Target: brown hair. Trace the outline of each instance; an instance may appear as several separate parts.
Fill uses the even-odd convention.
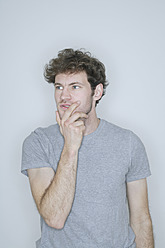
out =
[[[47,82],[52,83],[54,84],[56,75],[62,73],[70,73],[68,74],[84,71],[86,72],[88,81],[89,82],[91,86],[92,92],[93,94],[97,85],[101,83],[103,86],[103,95],[101,96],[105,95],[105,90],[108,84],[106,80],[105,70],[105,66],[97,59],[91,56],[92,55],[88,52],[83,52],[82,50],[64,49],[58,53],[58,57],[50,60],[48,64],[46,64],[44,72],[44,76]],[[95,103],[97,104],[101,98]]]

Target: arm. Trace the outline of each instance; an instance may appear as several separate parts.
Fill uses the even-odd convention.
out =
[[[69,107],[66,111],[61,121],[57,112],[57,121],[60,127],[61,132],[64,137],[64,145],[63,150],[61,154],[60,160],[55,174],[53,170],[49,168],[29,169],[28,172],[32,193],[37,206],[39,212],[49,226],[59,229],[63,228],[65,222],[68,216],[71,209],[74,197],[77,171],[77,165],[78,151],[82,141],[83,133],[85,129],[84,122],[77,119],[82,118],[87,118],[87,115],[83,113],[73,112],[79,104],[75,103]]]
[[[153,236],[152,223],[149,211],[148,203],[147,184],[146,179],[143,179],[139,180],[127,183],[127,193],[129,206],[130,216],[130,223],[133,230],[136,236],[135,243],[136,241],[137,248],[154,248],[154,241]]]

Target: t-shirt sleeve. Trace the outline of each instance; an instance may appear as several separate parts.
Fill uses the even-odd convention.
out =
[[[130,132],[130,164],[127,175],[126,176],[126,181],[129,182],[145,178],[151,175],[150,166],[149,168],[149,163],[145,148],[139,137],[132,132]]]
[[[45,136],[40,130],[41,129],[37,129],[28,136],[23,143],[22,150],[22,158],[21,171],[24,175],[28,176],[27,171],[28,169],[46,167],[52,167],[49,161],[48,154],[49,150],[48,145],[48,141]]]

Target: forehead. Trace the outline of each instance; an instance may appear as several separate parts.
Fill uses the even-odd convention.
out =
[[[65,84],[69,84],[75,82],[79,82],[85,84],[89,84],[87,77],[87,75],[85,71],[81,71],[83,72],[73,73],[65,73],[57,74],[55,78],[55,83]]]

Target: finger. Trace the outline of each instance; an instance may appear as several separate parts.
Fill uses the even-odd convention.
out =
[[[71,105],[70,106],[65,112],[63,116],[62,121],[65,122],[71,115],[75,109],[79,106],[80,102],[78,102],[80,101],[76,102]]]
[[[61,120],[59,114],[58,110],[57,112],[56,110],[56,120],[59,126],[61,125]]]
[[[79,121],[77,121],[72,124],[69,125],[72,125],[74,127],[85,126],[83,121],[81,120]]]
[[[83,121],[77,121],[69,125],[71,127],[76,130],[78,131],[76,132],[82,133],[80,132],[84,133],[85,129],[86,129]]]
[[[83,118],[87,119],[88,117],[88,115],[82,112],[76,112],[71,116],[70,116],[66,122],[68,123],[66,124],[70,124],[76,122],[78,122],[76,121]]]

